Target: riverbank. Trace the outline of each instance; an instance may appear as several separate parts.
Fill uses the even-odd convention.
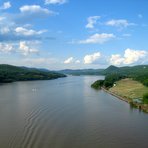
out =
[[[117,97],[119,99],[128,103],[130,103],[130,100],[127,98],[122,97],[110,91],[103,87],[100,88],[107,93],[111,94],[113,96]]]
[[[111,92],[112,91],[105,89],[107,88],[101,87],[101,89],[107,93],[112,95],[113,96],[114,96],[119,99],[131,105],[131,107],[137,108],[147,113],[148,113],[148,105],[146,104],[141,104],[133,102],[132,100],[126,97],[123,97],[115,93]]]

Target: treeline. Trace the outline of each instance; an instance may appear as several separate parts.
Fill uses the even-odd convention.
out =
[[[135,76],[132,77],[133,79],[138,81],[142,83],[144,85],[148,87],[148,73],[144,74],[139,74]]]
[[[125,78],[132,78],[132,79],[140,82],[144,85],[148,87],[148,75],[146,74],[142,74],[138,75],[138,73],[135,77],[135,75],[126,75],[115,73],[111,73],[113,74],[106,75],[105,80],[99,80],[95,82],[91,85],[92,87],[97,89],[102,87],[109,88],[113,86],[115,82]]]
[[[117,74],[117,78],[119,75],[119,77],[123,77],[132,78],[134,80],[141,82],[143,85],[148,86],[148,65],[137,65],[139,66],[127,67],[122,67],[110,66],[106,69],[103,72],[103,74],[107,76],[107,75],[111,75],[109,76],[112,77],[112,75]]]
[[[124,75],[119,74],[115,73],[113,73],[109,75],[106,75],[105,80],[99,80],[93,83],[91,86],[92,87],[96,89],[98,89],[102,87],[104,87],[108,89],[109,88],[113,86],[115,82],[125,78],[127,77]]]
[[[112,65],[107,68],[105,69],[84,69],[70,70],[70,69],[59,71],[61,73],[75,75],[105,75],[107,78],[109,74],[110,75],[111,75],[109,79],[112,79],[113,76],[114,78],[114,74],[116,74],[120,77],[126,77],[131,78],[135,80],[140,82],[146,86],[148,86],[148,65],[141,65],[133,66],[117,67]],[[106,85],[111,85],[110,83],[112,83],[111,80],[109,80],[109,82],[107,80]]]
[[[34,69],[14,66],[10,65],[1,64],[0,67],[0,83],[5,83],[17,81],[21,81],[34,80],[46,80],[55,79],[61,77],[65,77],[65,75],[63,74],[58,73],[49,71],[42,71],[38,69]]]
[[[122,74],[118,73],[110,73],[112,74],[107,74],[105,78],[105,80],[99,80],[95,82],[91,85],[92,87],[97,89],[102,87],[109,88],[113,86],[115,82],[125,78],[132,78],[132,79],[140,82],[144,85],[148,87],[148,73],[142,73],[144,74],[139,73],[129,74],[129,75],[126,73]]]

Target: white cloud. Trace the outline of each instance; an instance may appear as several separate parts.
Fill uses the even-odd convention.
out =
[[[73,62],[74,60],[74,58],[72,57],[69,58],[64,61],[64,64],[69,64]]]
[[[19,49],[22,55],[23,54],[25,56],[29,55],[30,54],[36,54],[40,52],[36,49],[32,49],[34,48],[29,47],[26,41],[21,41],[20,40]]]
[[[8,1],[9,2],[4,2],[2,6],[0,8],[1,10],[5,10],[10,8],[11,7],[11,3]]]
[[[90,64],[95,63],[99,58],[100,60],[101,55],[100,52],[96,52],[98,53],[89,54],[91,55],[86,55],[84,58],[84,64]]]
[[[34,48],[34,46],[39,44],[38,41],[27,41],[29,42],[25,41],[19,41],[21,42],[11,43],[0,43],[0,53],[5,54],[15,54],[13,53],[18,54],[20,54],[26,56],[33,54],[38,54],[39,52],[40,51]]]
[[[124,59],[125,57],[124,63],[127,64],[131,64],[136,62],[140,60],[145,57],[147,52],[143,50],[135,50],[131,49],[127,49],[125,50]]]
[[[14,51],[13,45],[8,43],[0,43],[0,53],[10,53]]]
[[[110,63],[114,65],[123,65],[121,64],[126,65],[135,64],[144,63],[144,60],[145,62],[147,55],[148,57],[148,52],[144,50],[139,50],[129,49],[129,48],[125,50],[123,58],[121,55],[117,54],[112,55],[110,59]]]
[[[21,7],[20,6],[20,10],[22,13],[29,14],[51,14],[51,15],[56,13],[45,8],[43,8],[39,5],[25,5]]]
[[[63,4],[67,2],[67,0],[45,0],[45,4]]]
[[[10,28],[6,26],[7,27],[4,27],[0,28],[0,34],[6,34],[10,32]]]
[[[76,60],[75,63],[77,64],[81,63],[80,60]]]
[[[88,28],[93,29],[95,24],[96,24],[98,19],[100,19],[100,16],[92,16],[87,18],[88,24],[87,23],[86,28]]]
[[[127,20],[123,19],[117,19],[119,20],[111,19],[113,20],[109,20],[107,23],[106,21],[106,25],[111,26],[124,28],[125,27],[131,26],[136,24],[132,23],[129,23]]]
[[[100,44],[104,44],[102,43],[109,41],[111,39],[115,38],[115,35],[113,34],[109,34],[105,33],[99,34],[97,33],[93,35],[88,38],[89,39],[79,41],[79,44],[98,44],[96,43]]]
[[[30,30],[23,27],[18,27],[14,29],[16,30],[14,31],[18,34],[16,35],[21,35],[28,36],[39,35],[47,31],[45,30],[36,31],[31,29]]]
[[[39,30],[35,30],[30,27],[33,27],[29,24],[21,24],[21,25],[16,23],[11,20],[8,20],[11,18],[5,19],[5,17],[1,17],[3,18],[0,18],[1,22],[0,20],[0,42],[9,41],[17,41],[24,40],[22,41],[27,40],[37,40],[37,39],[39,40],[45,37],[42,36],[43,32],[44,33],[48,31],[45,29]]]
[[[111,55],[110,62],[111,64],[116,65],[121,65],[123,63],[124,59],[125,58],[122,58],[120,54],[113,54],[115,55]]]

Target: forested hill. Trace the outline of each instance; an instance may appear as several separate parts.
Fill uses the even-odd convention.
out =
[[[112,65],[110,66],[106,69],[103,71],[102,70],[102,74],[118,73],[124,74],[127,75],[125,74],[131,75],[148,74],[148,65],[140,65],[128,67],[129,66],[125,67],[117,67]]]
[[[134,80],[141,82],[143,85],[148,86],[148,65],[137,65],[139,66],[127,67],[120,67],[110,66],[99,74],[104,74],[106,76],[104,81],[99,81],[93,84],[94,87],[104,86],[107,87],[112,87],[115,82],[122,79],[127,78],[132,78]]]
[[[137,65],[139,66],[127,67],[122,67],[118,68],[120,67],[111,66],[104,70],[102,74],[107,75],[116,74],[121,76],[122,77],[126,77],[131,78],[135,80],[140,81],[142,83],[146,86],[148,86],[148,65]]]
[[[128,74],[127,75],[148,74],[148,65],[141,65],[135,66],[117,67],[112,65],[107,68],[105,69],[81,69],[73,70],[69,69],[58,71],[59,72],[64,74],[79,75],[105,75],[113,73],[126,74],[124,75]]]
[[[112,65],[107,68],[105,69],[88,69],[72,70],[67,70],[69,69],[60,71],[58,71],[65,74],[78,75],[104,75],[108,76],[112,78],[113,78],[113,76],[115,81],[118,77],[121,78],[131,78],[135,80],[139,81],[145,85],[146,86],[148,86],[148,65],[141,65],[133,66],[117,67]]]
[[[43,69],[31,68],[23,67],[11,66],[13,65],[0,64],[0,83],[10,82],[19,81],[36,80],[47,80],[54,79],[62,77],[66,77],[64,76],[66,75],[62,74],[55,72],[50,71]]]

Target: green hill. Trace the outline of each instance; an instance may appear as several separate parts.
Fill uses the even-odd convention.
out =
[[[140,81],[142,83],[146,86],[148,86],[148,65],[137,65],[139,66],[125,67],[119,67],[111,66],[108,68],[104,70],[102,74],[108,75],[112,74],[116,74],[121,75],[125,77],[131,78],[135,80]]]
[[[112,65],[110,66],[103,71],[101,72],[104,74],[116,73],[120,73],[121,72],[120,68]]]
[[[124,78],[132,78],[134,80],[141,82],[143,85],[148,86],[148,65],[137,65],[139,66],[125,67],[120,67],[110,66],[106,69],[104,70],[100,73],[98,73],[106,76],[103,84],[101,82],[101,85],[103,85],[106,87],[112,87],[115,82]],[[100,86],[100,83],[97,83],[98,86],[99,84]],[[95,86],[97,85],[95,84],[96,85],[92,85]]]
[[[66,75],[55,72],[42,70],[34,68],[20,67],[9,65],[4,64],[0,64],[0,83],[12,82],[16,81],[20,81],[35,80],[47,80],[54,79],[62,77],[66,77],[64,76]]]

